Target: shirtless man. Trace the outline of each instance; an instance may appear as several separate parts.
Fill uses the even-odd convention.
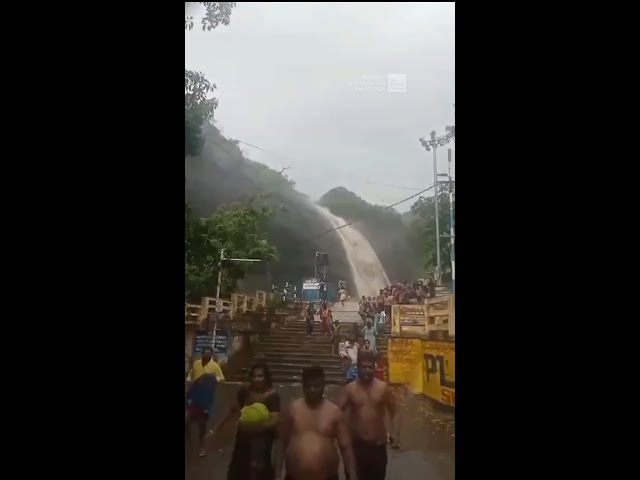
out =
[[[387,442],[391,443],[392,448],[398,448],[399,414],[393,394],[389,386],[384,381],[374,378],[375,366],[374,356],[371,352],[361,351],[358,356],[357,362],[358,370],[358,379],[344,387],[344,393],[338,405],[344,412],[348,410],[349,425],[353,442],[353,447],[359,478],[365,480],[384,480],[386,474],[387,460]],[[392,434],[388,436],[384,421],[385,417],[385,410],[390,414],[392,426]],[[347,472],[347,479],[352,480],[352,476]]]
[[[333,442],[337,440],[345,465],[345,469],[353,480],[358,480],[349,432],[341,411],[335,404],[323,397],[325,385],[324,372],[321,366],[312,366],[303,369],[302,375],[303,397],[292,402],[281,418],[279,438],[275,464],[275,480],[281,480],[285,453],[286,453],[286,480],[339,480],[339,457]]]

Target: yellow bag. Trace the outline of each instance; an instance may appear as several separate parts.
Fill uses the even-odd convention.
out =
[[[258,424],[263,423],[269,420],[269,412],[267,408],[264,404],[256,402],[251,405],[246,406],[242,408],[240,418],[240,422],[247,424]]]

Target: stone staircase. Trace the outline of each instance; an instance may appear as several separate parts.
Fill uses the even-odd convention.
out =
[[[263,358],[269,366],[273,383],[301,382],[302,369],[313,364],[318,364],[324,368],[326,383],[331,384],[343,384],[345,380],[337,350],[337,344],[331,345],[330,337],[321,335],[321,323],[316,315],[314,334],[311,338],[307,337],[306,324],[304,320],[289,319],[284,325],[275,328],[270,335],[264,335],[260,336],[259,342],[253,346],[253,358]],[[338,320],[340,325],[338,333],[348,336],[354,323],[362,330],[363,323],[357,312],[357,302],[345,302],[344,308],[338,301],[332,308],[334,321]],[[243,368],[226,376],[227,380],[247,382],[248,378],[248,368]],[[378,340],[378,350],[380,354],[387,355],[387,334],[381,334]]]
[[[358,305],[357,301],[349,301],[345,303],[344,308],[338,301],[332,308],[334,320],[339,320],[340,325],[347,325],[340,328],[340,332],[348,336],[351,331],[351,327],[354,323],[358,325],[360,332],[364,325],[358,313]],[[387,339],[390,332],[390,321],[383,331],[379,335],[377,341],[377,349],[379,354],[386,356],[388,343]]]
[[[337,320],[342,324],[351,324],[356,323],[362,326],[362,321],[358,313],[358,307],[357,303],[350,302],[346,302],[344,308],[338,301],[335,305],[331,307],[334,321]]]
[[[329,337],[320,335],[320,322],[316,321],[313,337],[307,337],[306,324],[305,320],[289,320],[286,324],[273,330],[270,335],[264,335],[260,337],[259,343],[253,346],[253,358],[263,358],[269,366],[273,383],[302,382],[302,369],[313,364],[318,364],[324,368],[326,383],[331,384],[344,384],[344,376],[341,369],[340,360],[337,354],[337,348],[332,345]],[[234,381],[247,381],[247,368],[228,376],[228,380]]]

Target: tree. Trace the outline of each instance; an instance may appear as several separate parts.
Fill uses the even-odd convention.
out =
[[[218,99],[210,96],[216,88],[215,84],[210,83],[202,73],[197,72],[185,69],[185,156],[194,156],[200,153],[204,144],[204,140],[202,136],[202,124],[213,119],[214,112],[218,105]]]
[[[434,197],[421,197],[411,207],[412,218],[409,225],[409,239],[427,270],[434,270],[437,264],[435,217],[435,206]],[[449,184],[443,183],[439,185],[438,206],[440,235],[448,235],[450,229]],[[441,264],[445,276],[451,265],[450,248],[450,243],[446,238],[440,238],[440,246]]]
[[[218,99],[212,96],[216,85],[208,81],[202,73],[185,69],[185,156],[196,156],[201,152],[204,142],[201,131],[203,123],[213,120],[215,110],[218,106]],[[220,25],[229,25],[231,12],[235,6],[235,2],[185,2],[185,30],[192,30],[194,25],[193,16],[187,16],[186,12],[195,5],[204,5],[207,14],[201,18],[202,29],[210,31]]]
[[[240,258],[254,258],[264,260],[274,260],[277,255],[276,249],[267,242],[264,232],[265,223],[269,213],[266,208],[255,208],[256,198],[243,205],[235,204],[219,208],[208,218],[199,218],[194,214],[189,205],[185,203],[185,297],[192,299],[215,295],[219,266],[220,252],[224,247],[226,256]],[[185,156],[195,156],[201,153],[204,143],[202,125],[214,119],[214,112],[218,105],[218,99],[213,96],[216,85],[208,81],[202,73],[185,69]],[[187,16],[187,11],[197,5],[204,5],[207,14],[201,18],[202,29],[210,31],[219,26],[229,24],[231,12],[236,4],[232,2],[185,2],[185,30],[192,30],[194,26],[193,16]],[[221,292],[227,294],[235,288],[237,281],[243,277],[250,264],[231,262],[224,262]]]
[[[448,133],[452,138],[455,143],[455,125],[451,126],[446,126],[445,128]],[[455,104],[453,104],[454,108],[455,110]]]
[[[254,258],[266,261],[277,259],[276,249],[270,245],[264,235],[264,225],[269,214],[265,209],[256,210],[247,205],[237,204],[221,207],[208,218],[198,218],[185,203],[185,297],[196,300],[202,296],[214,296],[216,291],[220,250],[224,247],[226,256],[238,258]],[[220,289],[225,295],[234,289],[238,280],[243,278],[250,264],[237,262],[224,262],[223,267],[223,282]]]
[[[201,19],[202,30],[210,31],[221,24],[225,25],[229,25],[230,21],[230,17],[232,10],[236,6],[236,2],[185,2],[185,30],[192,30],[194,27],[194,16],[186,16],[186,12],[195,5],[204,5],[206,14]]]

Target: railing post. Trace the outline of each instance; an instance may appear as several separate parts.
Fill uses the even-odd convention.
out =
[[[455,338],[455,294],[449,294],[449,301],[448,324],[448,332],[450,338]]]

